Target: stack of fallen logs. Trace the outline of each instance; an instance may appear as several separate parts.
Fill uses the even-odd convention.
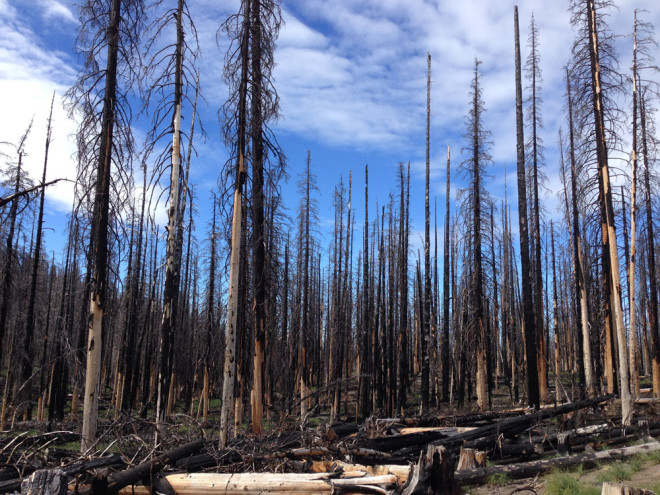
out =
[[[456,493],[460,485],[480,482],[495,474],[504,473],[511,478],[527,478],[551,469],[580,464],[595,464],[603,460],[623,458],[638,453],[660,450],[660,444],[652,438],[660,434],[660,424],[640,419],[636,425],[623,428],[591,412],[588,426],[566,429],[565,425],[586,420],[587,412],[614,398],[607,396],[534,411],[479,415],[471,417],[443,418],[443,422],[451,421],[454,426],[438,426],[439,419],[412,427],[397,419],[369,419],[362,429],[354,425],[340,425],[327,429],[324,441],[304,446],[295,434],[280,434],[277,447],[269,446],[267,451],[247,451],[236,446],[225,450],[214,450],[206,439],[190,442],[137,465],[111,473],[106,469],[98,470],[93,478],[76,475],[93,468],[116,465],[118,456],[104,457],[55,469],[37,471],[28,478],[0,482],[0,492],[43,493],[64,495],[73,483],[79,494],[154,493],[170,494],[239,493],[384,493],[401,494],[430,493]],[[256,465],[255,458],[268,464],[270,472],[244,472],[247,465]],[[610,448],[639,439],[646,443],[618,448]],[[561,426],[549,420],[563,419]]]

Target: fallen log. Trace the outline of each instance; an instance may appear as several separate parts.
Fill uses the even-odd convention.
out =
[[[462,433],[473,430],[477,427],[406,427],[399,430],[399,434],[404,435],[419,433],[430,432],[439,432],[443,433],[448,436],[450,436]]]
[[[335,439],[351,435],[359,431],[359,426],[355,423],[349,423],[347,424],[339,424],[329,427],[326,434],[326,438],[331,441]]]
[[[546,419],[597,405],[613,398],[615,394],[610,394],[596,398],[580,401],[550,409],[544,409],[535,413],[520,417],[508,418],[493,424],[480,427],[473,430],[444,439],[438,440],[431,442],[434,445],[444,445],[450,447],[459,445],[466,441],[475,440],[484,437],[494,435],[512,436],[520,433],[524,431]]]
[[[449,438],[451,437],[442,431],[431,431],[429,432],[421,432],[404,435],[389,436],[383,437],[373,438],[369,440],[369,446],[373,449],[380,451],[389,452],[409,447],[424,445],[441,439]]]
[[[119,454],[114,454],[110,456],[98,458],[85,461],[80,461],[66,467],[60,468],[66,476],[73,476],[90,470],[104,467],[121,465],[125,464],[122,458]],[[0,493],[12,493],[21,488],[23,482],[28,479],[27,477],[25,478],[20,478],[12,479],[0,482]]]
[[[152,477],[167,465],[171,465],[180,459],[190,456],[200,451],[206,444],[206,440],[200,439],[175,448],[152,459],[146,461],[132,468],[109,475],[107,478],[108,485],[105,493],[112,495],[118,493],[121,488],[135,484],[142,479]],[[92,489],[88,487],[79,490],[80,495],[93,494]]]
[[[254,495],[266,493],[290,493],[303,494],[330,493],[372,490],[379,487],[382,491],[399,486],[398,478],[394,475],[366,476],[351,478],[332,478],[332,473],[294,474],[268,473],[238,473],[234,474],[214,473],[191,473],[187,474],[175,474],[164,477],[177,495],[232,494]]]
[[[180,459],[175,463],[176,468],[190,472],[194,472],[205,468],[229,464],[242,461],[243,458],[239,452],[235,450],[226,449],[213,452],[214,453],[203,453]]]
[[[552,469],[563,468],[580,464],[594,464],[599,461],[625,458],[636,454],[656,451],[660,450],[660,441],[647,444],[582,454],[564,457],[560,457],[509,465],[480,468],[456,473],[455,478],[461,484],[472,484],[481,482],[490,476],[496,474],[505,474],[511,478],[523,478],[532,477],[540,473],[546,472]]]

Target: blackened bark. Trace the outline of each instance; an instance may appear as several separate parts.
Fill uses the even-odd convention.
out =
[[[536,334],[534,312],[531,289],[531,278],[529,252],[529,237],[527,213],[527,201],[525,171],[524,140],[522,98],[521,67],[518,13],[517,5],[514,9],[516,88],[517,158],[518,198],[521,264],[522,280],[523,312],[523,319],[525,342],[525,347],[527,359],[527,387],[529,404],[538,408],[540,403],[538,374],[536,366]]]

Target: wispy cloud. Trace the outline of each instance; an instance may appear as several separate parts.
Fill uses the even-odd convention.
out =
[[[79,22],[67,6],[56,0],[38,0],[40,7],[44,9],[43,14],[46,19],[58,21],[64,21],[72,24],[76,24]]]
[[[49,157],[49,167],[47,179],[64,178],[75,179],[74,144],[70,136],[75,132],[76,123],[69,119],[62,105],[61,96],[74,79],[75,69],[69,56],[46,45],[40,37],[21,17],[15,8],[4,2],[0,4],[0,106],[5,117],[0,120],[0,133],[5,141],[16,142],[25,131],[31,119],[35,121],[25,147],[29,153],[25,160],[25,168],[33,179],[40,180],[43,168],[47,118],[53,93],[56,94],[53,113],[53,131]],[[56,210],[69,211],[72,197],[73,185],[68,182],[58,184],[48,189],[47,196]],[[61,5],[59,16],[65,15],[66,7]],[[52,8],[56,10],[58,2],[48,1]]]

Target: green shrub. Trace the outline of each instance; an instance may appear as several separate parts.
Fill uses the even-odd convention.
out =
[[[573,475],[569,473],[561,471],[555,471],[547,476],[545,479],[545,489],[544,493],[548,495],[600,495],[601,490],[597,488],[581,482]]]
[[[598,477],[599,481],[606,482],[617,482],[630,480],[632,476],[633,472],[630,466],[626,463],[617,462],[606,467],[602,473]]]
[[[487,480],[488,484],[502,485],[506,485],[510,480],[506,473],[497,473],[489,476]]]

